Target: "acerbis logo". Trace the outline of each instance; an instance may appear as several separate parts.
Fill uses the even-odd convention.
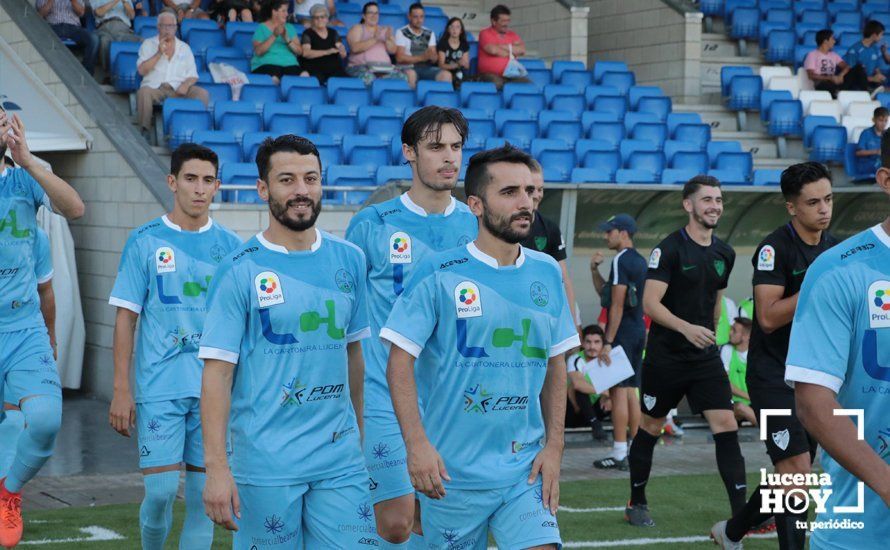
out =
[[[497,411],[506,412],[522,410],[526,409],[528,405],[528,396],[522,395],[508,395],[506,394],[497,396],[485,389],[482,385],[477,383],[463,392],[464,398],[464,412],[484,414]]]
[[[462,319],[482,316],[483,312],[482,307],[480,290],[476,284],[470,281],[465,281],[458,284],[454,290],[454,298],[456,311],[458,319]]]
[[[461,258],[452,260],[440,264],[439,269],[445,269],[454,265],[458,265],[463,264],[469,261],[465,256]]]
[[[11,277],[17,274],[19,270],[18,266],[11,268],[0,268],[0,278],[6,278]]]
[[[403,232],[395,232],[390,236],[389,251],[389,261],[393,264],[404,264],[412,262],[412,253],[411,240],[407,233]]]
[[[857,246],[845,252],[841,256],[841,260],[844,260],[859,252],[871,250],[871,249],[875,248],[875,244],[871,243],[865,243],[867,244]]]
[[[259,247],[253,246],[255,247],[250,247],[244,250],[233,257],[232,260],[233,262],[238,260],[245,255],[251,253],[255,252],[259,250]]]
[[[173,249],[168,246],[160,247],[155,251],[156,268],[157,274],[175,272],[176,270],[175,257]]]
[[[869,314],[869,323],[871,328],[885,328],[890,327],[890,281],[882,280],[873,282],[868,288]]]
[[[280,277],[275,273],[271,271],[266,271],[259,274],[255,277],[255,286],[259,308],[265,308],[270,306],[285,303],[283,292],[283,288],[280,281]]]

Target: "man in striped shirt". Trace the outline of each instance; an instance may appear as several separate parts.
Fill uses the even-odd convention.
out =
[[[80,18],[84,16],[86,9],[85,1],[77,0],[37,0],[36,6],[39,13],[50,25],[52,29],[61,40],[72,40],[83,52],[82,64],[87,72],[92,76],[96,63],[100,42],[98,36],[85,29],[82,25]]]

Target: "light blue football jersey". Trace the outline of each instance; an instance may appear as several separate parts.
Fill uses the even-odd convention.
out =
[[[398,298],[380,336],[418,358],[415,368],[419,396],[423,403],[423,424],[430,440],[440,454],[453,481],[448,485],[464,489],[491,489],[507,487],[528,476],[533,459],[543,446],[545,432],[539,397],[550,358],[562,354],[580,344],[564,292],[560,268],[550,256],[523,248],[515,265],[499,267],[496,260],[480,251],[473,243],[430,256],[412,277],[407,291]]]
[[[850,238],[820,255],[808,270],[800,294],[792,328],[785,378],[789,383],[804,382],[828,387],[837,393],[837,399],[844,409],[860,409],[864,411],[864,439],[886,461],[890,461],[890,236],[878,225]],[[890,528],[886,506],[875,492],[864,487],[864,513],[835,513],[834,506],[855,506],[858,502],[858,479],[823,451],[822,466],[831,477],[833,492],[826,503],[827,513],[818,515],[817,521],[848,520],[865,522],[862,530],[816,529],[810,542],[813,548],[874,548],[878,542],[890,539]]]
[[[423,259],[432,253],[463,245],[475,239],[478,229],[477,220],[465,204],[454,199],[443,214],[428,214],[408,197],[407,193],[388,201],[367,207],[353,217],[346,233],[346,238],[361,248],[367,256],[368,304],[372,337],[363,343],[365,362],[365,416],[388,417],[395,419],[386,378],[388,349],[377,337],[387,318],[396,299],[402,292],[410,274]]]
[[[111,305],[128,309],[140,315],[140,327],[135,356],[136,369],[134,399],[140,403],[200,396],[203,363],[196,357],[205,320],[207,291],[220,262],[242,242],[236,234],[212,220],[197,232],[183,231],[165,215],[133,230],[122,252],[118,273],[109,300]]]
[[[37,259],[35,254],[37,229],[36,212],[41,205],[51,208],[49,198],[35,179],[23,168],[7,168],[0,176],[0,332],[8,332],[44,326],[44,321],[39,308],[36,274]]]
[[[292,251],[270,242],[260,233],[225,259],[211,286],[209,310],[199,354],[202,359],[218,359],[235,364],[230,421],[232,473],[238,483],[270,486],[306,483],[364,470],[358,427],[349,389],[347,344],[368,337],[364,254],[353,244],[318,230],[316,241],[309,251]]]
[[[53,268],[49,238],[45,231],[41,228],[37,226],[37,237],[35,241],[35,275],[38,284],[42,284],[51,280],[53,275]]]

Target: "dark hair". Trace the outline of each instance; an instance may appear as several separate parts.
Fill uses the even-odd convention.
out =
[[[874,110],[873,114],[873,118],[884,117],[890,116],[890,110],[889,110],[885,107],[879,107]]]
[[[473,195],[481,198],[487,186],[491,180],[491,176],[488,170],[488,165],[500,162],[515,164],[522,164],[532,170],[534,159],[527,153],[507,143],[503,146],[498,148],[485,150],[475,154],[471,157],[465,177],[465,193],[467,197]]]
[[[753,322],[751,319],[744,317],[736,317],[733,322],[739,324],[745,328],[750,331],[753,326]]]
[[[886,168],[890,168],[890,135],[886,130],[881,137],[881,166]]]
[[[422,108],[410,115],[403,125],[401,136],[402,143],[414,149],[420,141],[426,137],[433,139],[439,139],[442,125],[452,124],[461,137],[461,144],[465,143],[469,133],[468,122],[460,111],[456,109],[431,105]]]
[[[271,158],[274,153],[283,152],[293,152],[303,155],[315,155],[319,164],[319,169],[321,172],[321,161],[319,152],[314,143],[308,139],[291,134],[284,134],[274,138],[266,138],[261,144],[257,152],[256,161],[259,177],[268,183],[267,177],[271,166]]]
[[[449,33],[448,29],[454,21],[460,22],[461,30],[459,37],[460,44],[459,48],[462,50],[468,50],[469,48],[466,36],[465,26],[461,18],[457,17],[451,17],[448,21],[442,34],[438,42],[447,44],[447,40],[449,39]]]
[[[191,143],[183,143],[172,152],[170,173],[175,176],[178,176],[185,162],[192,160],[201,160],[209,162],[214,166],[214,170],[218,172],[219,162],[217,154],[212,150],[202,145]]]
[[[366,13],[368,8],[374,6],[372,7],[377,7],[379,12],[379,6],[378,2],[374,1],[371,1],[364,4],[362,10],[363,17],[360,20],[360,24],[364,24],[365,22],[364,14]]]
[[[493,7],[490,12],[490,20],[498,20],[501,15],[511,15],[511,11],[506,5],[500,4]]]
[[[685,200],[698,191],[701,187],[706,186],[720,188],[720,183],[718,179],[712,176],[704,175],[697,175],[687,181],[682,190],[682,198]]]
[[[417,9],[424,10],[424,6],[420,2],[417,2],[413,3],[409,6],[407,11],[409,14],[413,11]]]
[[[582,339],[592,335],[597,335],[604,339],[604,331],[600,326],[596,324],[585,326],[582,330]]]
[[[869,20],[864,24],[863,34],[863,38],[867,38],[873,35],[882,33],[885,29],[884,25],[880,21],[874,20]]]
[[[824,165],[820,163],[811,161],[791,165],[782,172],[780,181],[782,193],[786,201],[790,201],[800,195],[802,188],[806,185],[817,181],[821,179],[827,179],[831,184],[831,175]]]
[[[831,29],[823,29],[818,31],[815,36],[815,40],[817,47],[821,47],[824,42],[830,39],[834,34]]]
[[[262,21],[268,21],[272,16],[272,12],[278,9],[283,5],[289,6],[289,0],[265,0],[262,4],[260,13],[260,17]]]

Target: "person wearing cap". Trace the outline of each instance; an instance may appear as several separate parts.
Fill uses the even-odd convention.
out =
[[[750,397],[748,393],[746,380],[748,349],[753,324],[750,316],[746,317],[740,309],[739,316],[734,319],[730,332],[729,342],[721,348],[721,357],[730,382],[732,393],[733,408],[736,420],[740,422],[746,420],[757,427],[756,415],[751,407]]]
[[[604,238],[609,249],[617,253],[612,259],[609,277],[606,281],[599,272],[599,266],[604,260],[603,252],[596,252],[591,259],[591,270],[594,286],[608,312],[604,343],[600,356],[607,362],[610,351],[620,345],[633,366],[634,374],[610,390],[614,440],[612,453],[607,457],[594,461],[595,468],[628,470],[628,430],[631,438],[635,436],[640,422],[640,407],[636,390],[640,385],[640,374],[647,331],[643,319],[643,294],[647,273],[647,261],[634,249],[633,236],[638,228],[634,218],[627,214],[619,214],[611,217],[599,226],[599,230],[604,232]]]

